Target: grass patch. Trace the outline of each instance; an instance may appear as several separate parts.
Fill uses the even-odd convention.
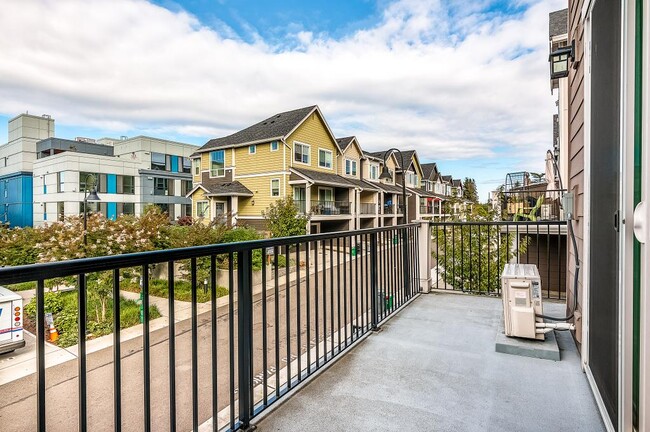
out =
[[[76,291],[68,292],[45,292],[45,313],[53,313],[54,323],[60,335],[57,345],[61,347],[67,347],[77,344],[77,324],[78,318],[77,295]],[[100,315],[101,305],[98,299],[90,295],[87,300],[87,340],[109,334],[113,331],[113,299],[108,300],[106,315],[106,319],[102,321]],[[140,324],[140,307],[138,303],[124,298],[120,298],[120,328],[124,329],[135,325]],[[34,322],[36,318],[36,299],[34,298],[24,308],[27,317]],[[154,304],[149,307],[150,319],[160,318],[161,314]]]
[[[174,300],[191,302],[191,282],[183,280],[174,280]],[[163,279],[151,279],[149,286],[149,294],[156,297],[169,298],[168,281]],[[197,288],[197,302],[202,303],[210,301],[211,295],[209,286],[206,293],[203,288],[203,284],[201,282]],[[140,293],[140,285],[122,281],[120,284],[120,289],[132,292]],[[221,297],[228,294],[228,289],[221,286],[217,286],[217,297]]]
[[[15,284],[7,285],[6,288],[12,291],[16,292],[28,290],[32,289],[36,289],[36,282],[30,281],[32,282],[26,282]]]

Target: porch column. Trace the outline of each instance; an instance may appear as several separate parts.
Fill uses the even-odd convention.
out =
[[[231,207],[230,211],[231,213],[231,225],[234,226],[237,224],[238,204],[238,197],[236,196],[232,196],[231,199],[231,203],[230,201]]]
[[[360,190],[355,188],[354,190],[355,202],[355,211],[354,215],[355,223],[355,229],[360,229],[360,205],[361,192]]]
[[[311,184],[307,183],[305,187],[305,214],[309,214],[311,207]],[[307,225],[306,230],[307,234],[311,234],[311,225],[310,221],[307,221]]]
[[[422,293],[428,293],[432,284],[431,273],[431,238],[429,221],[423,220],[418,220],[414,222],[420,223],[418,230],[418,257],[415,259],[419,259],[419,278],[420,288]]]

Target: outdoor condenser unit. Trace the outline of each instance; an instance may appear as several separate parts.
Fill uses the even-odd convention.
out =
[[[543,308],[542,303],[541,280],[537,267],[532,264],[506,264],[501,277],[504,315],[505,335],[510,336],[544,340],[544,333],[537,331],[539,326],[537,323],[543,323],[542,318],[536,318],[536,314],[542,314]]]

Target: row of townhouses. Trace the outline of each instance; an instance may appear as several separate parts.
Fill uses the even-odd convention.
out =
[[[191,155],[193,188],[188,195],[192,200],[192,216],[206,222],[225,217],[233,224],[241,223],[265,230],[264,212],[272,202],[282,198],[292,198],[299,211],[310,216],[307,232],[314,233],[367,228],[399,224],[407,220],[445,218],[459,212],[462,205],[462,182],[441,174],[435,163],[421,164],[416,151],[392,152],[388,151],[368,152],[363,150],[358,139],[353,136],[338,138],[334,135],[318,106],[311,106],[279,113],[230,135],[210,140]],[[402,182],[406,185],[408,215],[403,215]],[[391,178],[380,178],[385,166]]]
[[[111,219],[123,214],[139,215],[148,204],[158,205],[173,220],[187,216],[207,222],[227,218],[227,223],[248,225],[265,230],[263,212],[272,202],[283,197],[291,197],[301,212],[310,215],[309,232],[321,232],[393,225],[415,219],[444,219],[459,213],[462,206],[462,182],[441,174],[435,163],[421,164],[416,151],[403,151],[404,170],[400,153],[372,152],[363,151],[357,137],[335,138],[317,105],[278,114],[229,136],[210,140],[203,147],[145,136],[92,139],[79,137],[73,140],[55,137],[55,121],[49,116],[19,115],[8,122],[8,142],[0,147],[0,222],[15,226],[37,226],[69,216],[83,214],[85,206]],[[408,219],[403,216],[402,180],[406,181]],[[101,201],[83,203],[92,189],[96,191]],[[385,164],[391,179],[379,179]]]
[[[96,189],[100,202],[87,202],[88,210],[102,212],[107,218],[114,218],[121,214],[139,215],[147,204],[157,204],[173,219],[191,215],[191,200],[185,196],[192,188],[191,162],[189,156],[196,151],[197,146],[144,136],[94,139],[80,138],[72,140],[55,137],[54,119],[47,115],[39,116],[22,114],[8,121],[8,142],[0,147],[0,223],[6,223],[12,226],[38,226],[48,222],[61,220],[66,216],[78,215],[84,211],[84,198],[90,191]]]

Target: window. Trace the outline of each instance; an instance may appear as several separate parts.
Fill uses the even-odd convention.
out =
[[[294,143],[294,161],[306,164],[310,164],[310,146],[305,144]]]
[[[64,184],[64,172],[58,172],[57,175],[57,192],[60,193],[65,191]]]
[[[279,145],[278,141],[272,141],[270,145],[270,151],[277,151],[279,147]]]
[[[320,188],[319,187],[318,192],[319,201],[324,202],[330,202],[334,201],[333,190],[329,188]]]
[[[216,202],[215,205],[215,215],[216,217],[223,216],[225,213],[225,203],[223,202]]]
[[[370,167],[370,179],[375,180],[377,180],[379,175],[379,166],[376,164],[371,164]]]
[[[331,169],[332,167],[332,152],[328,150],[319,149],[319,167],[321,167]]]
[[[134,215],[135,213],[135,207],[134,203],[123,203],[122,210],[122,212],[120,213],[127,215]]]
[[[154,195],[161,195],[165,196],[169,194],[169,180],[164,178],[154,178]]]
[[[47,183],[46,185],[47,179],[47,174],[46,174],[42,176],[43,180],[43,194],[47,194]]]
[[[199,176],[200,174],[200,170],[201,160],[200,158],[197,158],[193,159],[194,170],[194,174],[195,176]]]
[[[206,201],[198,201],[196,204],[196,217],[200,218],[207,217],[208,217],[208,202]]]
[[[249,150],[249,154],[256,154],[256,145],[250,145],[248,149]]]
[[[191,162],[190,158],[184,157],[182,157],[182,172],[185,173],[191,173]]]
[[[191,191],[192,187],[192,181],[188,180],[181,180],[181,196],[185,196]]]
[[[79,172],[79,192],[83,192],[85,190],[91,191],[95,187],[99,192],[99,184],[100,178],[98,174],[94,173],[84,172]]]
[[[64,219],[65,213],[65,209],[64,202],[57,202],[57,220],[59,221],[63,221]]]
[[[346,175],[356,176],[357,174],[357,161],[355,160],[346,159],[345,162],[346,166],[345,167],[345,171]]]
[[[214,151],[210,153],[210,177],[221,177],[225,176],[225,162],[224,164],[225,156],[225,150],[217,150],[219,151]]]
[[[47,204],[49,203],[44,203],[43,206],[43,220],[46,221],[47,221]]]
[[[271,179],[271,196],[274,197],[279,197],[280,195],[280,179]]]
[[[191,204],[182,204],[181,207],[181,217],[187,216],[191,217],[191,212],[192,208]]]
[[[151,155],[151,169],[154,170],[166,170],[166,155],[161,153],[152,152]]]
[[[117,180],[118,184],[118,193],[127,194],[134,194],[135,192],[134,180],[134,176],[118,176]],[[120,188],[121,185],[121,190]]]

